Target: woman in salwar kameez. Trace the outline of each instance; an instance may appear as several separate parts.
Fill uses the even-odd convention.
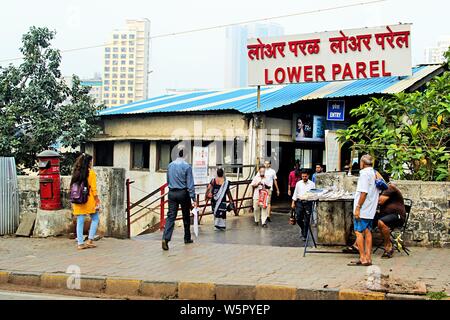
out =
[[[227,195],[231,205],[233,201],[229,186],[229,182],[224,176],[224,171],[220,167],[217,171],[217,177],[211,180],[206,192],[206,196],[210,199],[214,216],[214,224],[216,229],[221,230],[226,230],[226,215],[227,211],[231,210],[227,204]]]

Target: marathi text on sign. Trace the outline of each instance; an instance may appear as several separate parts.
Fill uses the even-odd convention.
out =
[[[308,35],[290,36],[264,40],[259,38],[248,44],[247,51],[249,66],[249,85],[264,85],[290,83],[324,81],[348,80],[392,76],[403,76],[411,74],[410,29],[410,25],[395,25],[386,27],[345,30]]]

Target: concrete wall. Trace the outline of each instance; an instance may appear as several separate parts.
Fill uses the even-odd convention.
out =
[[[241,114],[218,114],[200,115],[184,114],[182,115],[170,115],[170,122],[167,115],[140,116],[132,117],[117,117],[104,119],[104,135],[98,139],[103,140],[110,138],[143,138],[147,140],[170,140],[175,137],[190,139],[194,137],[213,138],[217,136],[221,137],[228,136],[235,136],[246,137],[248,127],[247,122]]]
[[[127,236],[126,217],[124,202],[125,178],[125,173],[123,169],[115,168],[95,167],[94,169],[97,174],[97,186],[99,197],[101,201],[100,222],[98,230],[98,234],[119,238],[123,238]],[[25,214],[36,214],[40,205],[39,190],[39,177],[35,176],[18,176],[18,184],[20,195],[20,222]],[[71,204],[69,198],[70,176],[63,176],[61,179],[61,196],[63,209],[71,209]]]
[[[404,197],[413,201],[406,234],[404,239],[408,245],[426,246],[449,247],[450,243],[450,229],[449,225],[450,219],[450,182],[434,182],[412,181],[401,180],[399,181],[392,181],[401,191]],[[348,176],[344,173],[325,173],[318,175],[317,186],[321,188],[329,187],[335,185],[339,188],[353,193],[356,189],[357,177]],[[327,207],[322,210],[329,210],[329,215],[340,210]],[[352,210],[351,207],[346,210]],[[348,216],[348,213],[342,216]]]

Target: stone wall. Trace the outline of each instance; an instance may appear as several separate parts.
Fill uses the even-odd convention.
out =
[[[94,167],[97,177],[97,189],[101,203],[100,214],[100,223],[98,229],[98,234],[111,237],[122,238],[127,237],[127,233],[125,205],[125,173],[124,169],[119,168],[101,167]],[[18,176],[18,184],[20,195],[20,222],[26,214],[37,214],[40,203],[39,192],[39,176]],[[70,176],[61,176],[61,198],[63,209],[71,209],[71,204],[69,198]]]
[[[400,180],[398,181],[392,181],[401,191],[404,197],[413,201],[411,212],[404,240],[409,245],[425,246],[450,247],[450,230],[449,226],[450,218],[450,182],[434,182],[412,181]],[[318,175],[317,185],[320,189],[335,185],[340,189],[351,192],[356,190],[357,177],[353,176],[348,176],[344,173],[326,173]]]

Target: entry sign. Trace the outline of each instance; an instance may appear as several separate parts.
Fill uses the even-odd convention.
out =
[[[277,85],[293,83],[352,80],[394,76],[408,76],[412,75],[410,24],[400,24],[368,28],[339,30],[335,31],[265,38],[249,39],[247,44],[248,78],[248,85],[252,86],[263,85]]]
[[[345,119],[345,101],[343,100],[329,100],[327,103],[327,120],[330,121],[344,121]]]

